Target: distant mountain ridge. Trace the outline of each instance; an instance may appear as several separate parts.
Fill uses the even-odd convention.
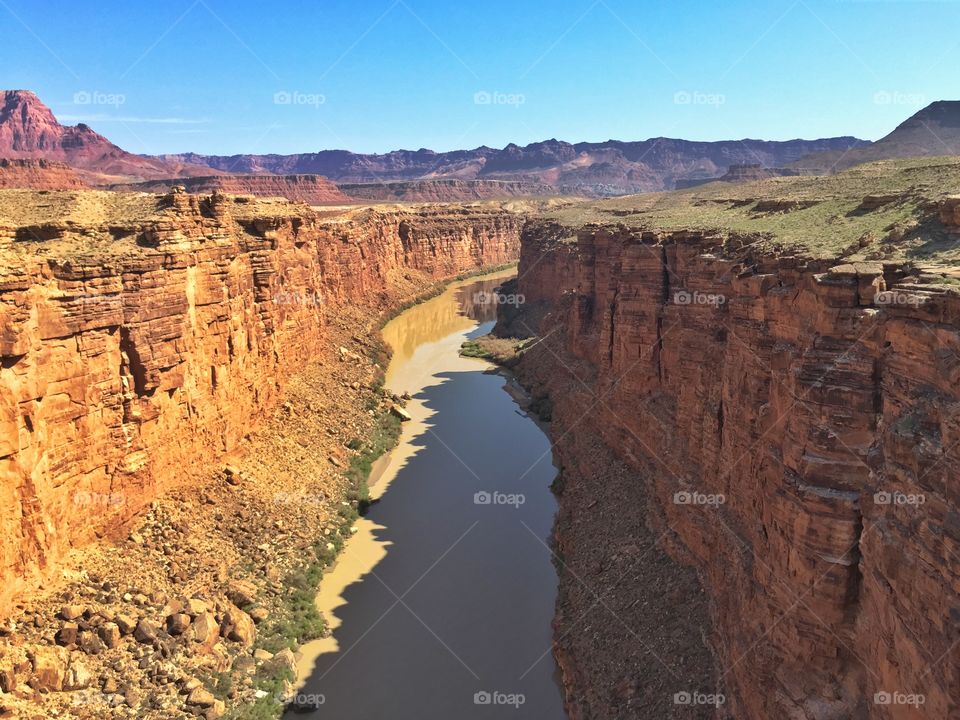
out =
[[[335,188],[303,176],[321,176],[350,187],[349,195],[359,199],[455,201],[487,197],[490,192],[513,196],[536,193],[590,196],[608,196],[674,189],[717,179],[737,182],[749,175],[830,173],[864,162],[909,156],[960,155],[960,101],[937,101],[899,125],[892,133],[873,144],[850,136],[812,140],[767,141],[751,139],[708,142],[659,137],[641,141],[569,142],[552,139],[523,146],[512,144],[500,149],[483,146],[470,150],[439,152],[426,149],[367,154],[336,150],[291,154],[244,154],[225,156],[188,153],[156,156],[138,155],[123,150],[85,124],[64,126],[35,94],[26,90],[0,91],[0,159],[37,160],[64,164],[72,168],[83,183],[100,187],[199,177],[221,176],[192,186],[249,187],[254,192],[289,192],[305,198],[330,198],[330,203],[343,198]],[[75,183],[68,173],[45,167],[5,166],[6,183]],[[269,183],[248,176],[285,176]],[[727,173],[730,167],[753,168],[749,173]],[[222,176],[249,177],[235,183]]]
[[[354,184],[432,180],[493,180],[545,184],[562,193],[605,196],[671,189],[681,180],[714,178],[723,175],[730,165],[757,163],[770,167],[786,166],[812,153],[841,152],[866,144],[852,136],[814,140],[766,141],[749,139],[730,141],[703,142],[666,138],[657,138],[634,142],[570,143],[553,139],[522,146],[511,144],[500,150],[488,147],[439,153],[428,149],[395,151],[382,154],[360,154],[342,150],[334,150],[286,155],[244,155],[220,156],[191,153],[160,156],[167,161],[207,166],[221,172],[288,174],[314,173],[323,175],[338,183]]]

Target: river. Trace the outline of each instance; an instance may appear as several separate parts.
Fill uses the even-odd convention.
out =
[[[385,382],[390,391],[412,395],[400,445],[376,464],[371,488],[372,504],[332,570],[323,578],[317,602],[330,624],[331,636],[306,645],[301,651],[301,697],[320,701],[310,716],[348,720],[469,720],[473,718],[563,719],[562,695],[551,650],[551,627],[558,582],[548,545],[557,503],[548,489],[556,473],[547,436],[514,400],[514,383],[486,362],[457,355],[462,341],[487,333],[495,320],[496,306],[480,298],[514,273],[510,271],[452,284],[441,295],[407,310],[385,326],[383,335],[394,351]]]

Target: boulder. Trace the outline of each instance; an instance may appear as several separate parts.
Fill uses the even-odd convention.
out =
[[[76,653],[71,657],[69,666],[63,684],[63,689],[68,691],[85,689],[91,686],[94,682],[95,678],[93,674],[86,665],[79,653]]]
[[[101,639],[107,648],[114,648],[119,645],[121,637],[121,630],[117,623],[111,622],[106,622],[98,628],[98,632]]]
[[[212,707],[216,701],[216,699],[214,695],[201,685],[193,689],[188,696],[187,700],[187,704],[206,708],[208,707]]]
[[[123,635],[128,635],[134,632],[134,631],[137,626],[137,620],[130,616],[125,614],[117,614],[115,618],[116,624]]]
[[[185,613],[174,613],[167,618],[167,627],[171,635],[180,635],[184,633],[190,625],[192,619],[191,616]]]
[[[154,623],[144,618],[139,621],[134,631],[134,637],[138,642],[145,643],[152,643],[157,639],[159,630]]]
[[[192,622],[189,631],[189,636],[192,641],[205,645],[212,646],[219,636],[219,626],[213,614],[209,612],[203,612],[196,617]]]
[[[69,663],[69,653],[65,648],[54,646],[40,646],[32,649],[27,653],[32,666],[32,672],[29,683],[32,688],[38,691],[62,691]]]
[[[256,630],[255,625],[251,617],[242,610],[236,607],[228,607],[224,614],[223,620],[221,624],[221,635],[227,639],[239,642],[245,646],[251,646],[256,638]]]
[[[66,622],[56,634],[55,639],[57,644],[63,646],[71,646],[76,644],[79,636],[79,628],[77,623],[73,622]]]
[[[243,608],[252,605],[256,601],[257,593],[257,587],[251,582],[243,580],[234,580],[226,588],[225,593],[229,600],[238,607]]]

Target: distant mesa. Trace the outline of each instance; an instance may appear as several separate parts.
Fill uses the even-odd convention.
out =
[[[352,199],[346,195],[333,183],[321,176],[313,175],[213,175],[209,176],[178,179],[155,180],[132,184],[115,184],[108,188],[113,190],[167,193],[175,186],[181,186],[191,193],[211,194],[216,191],[236,195],[252,195],[262,197],[283,197],[296,202],[301,202],[311,205],[339,205],[353,203]]]

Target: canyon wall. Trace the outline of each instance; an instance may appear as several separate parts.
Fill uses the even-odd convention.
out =
[[[203,197],[176,191],[165,197],[89,192],[46,195],[31,206],[23,194],[0,199],[0,413],[0,568],[4,577],[0,606],[5,612],[21,591],[53,569],[67,551],[121,527],[161,493],[181,483],[196,468],[227,455],[276,403],[287,379],[311,361],[345,303],[369,309],[371,318],[446,278],[516,260],[523,217],[491,207],[357,211],[322,216],[301,205],[215,195]]]
[[[85,188],[86,184],[72,168],[62,163],[43,160],[17,159],[0,159],[0,189],[13,188],[30,188],[42,190],[64,190]]]
[[[892,263],[855,264],[751,250],[746,239],[680,232],[645,232],[620,226],[575,228],[540,220],[524,230],[518,288],[527,303],[511,330],[537,332],[545,340],[526,352],[519,373],[554,400],[554,435],[564,464],[575,461],[575,439],[587,430],[598,433],[626,464],[651,498],[644,519],[674,556],[697,569],[708,597],[714,627],[710,631],[726,701],[716,715],[741,719],[958,718],[960,535],[956,479],[960,470],[960,296],[912,282],[908,268]],[[591,528],[590,542],[605,543],[608,521],[590,524],[590,509],[566,507],[562,496],[558,546]],[[564,634],[578,629],[559,627],[558,651],[574,666]],[[576,482],[604,484],[604,473],[578,471]]]
[[[222,175],[188,178],[156,180],[141,183],[112,185],[110,189],[120,191],[132,191],[156,193],[168,192],[175,186],[183,186],[189,193],[209,194],[217,191],[232,194],[248,194],[260,197],[283,197],[295,202],[300,202],[310,205],[350,204],[355,202],[352,198],[347,196],[333,183],[323,176],[306,174],[277,176],[267,175]]]

